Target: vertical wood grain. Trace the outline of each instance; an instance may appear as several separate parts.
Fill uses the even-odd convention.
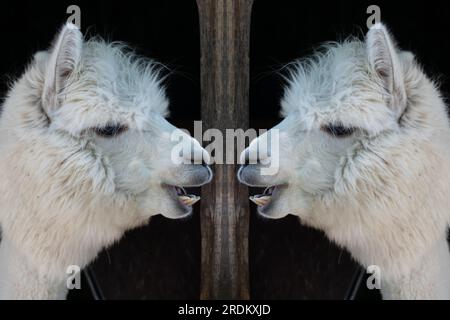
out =
[[[251,7],[254,0],[197,0],[200,23],[201,55],[201,92],[203,129],[216,128],[225,133],[225,129],[248,128],[249,120],[248,102],[249,96],[249,48]],[[201,299],[249,299],[248,242],[249,216],[248,189],[237,182],[236,174],[237,164],[217,165],[213,167],[215,177],[211,184],[202,188],[201,224],[202,242]]]

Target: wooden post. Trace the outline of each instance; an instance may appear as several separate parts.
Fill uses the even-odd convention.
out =
[[[216,128],[222,131],[225,137],[225,129],[248,129],[249,53],[250,23],[252,0],[197,0],[199,12],[201,45],[201,92],[203,129]],[[202,242],[201,299],[249,299],[248,237],[249,213],[248,189],[237,182],[236,173],[237,165],[214,165],[215,177],[211,184],[202,188],[201,226]]]

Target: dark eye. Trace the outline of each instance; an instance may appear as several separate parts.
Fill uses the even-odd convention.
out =
[[[321,130],[333,136],[338,137],[346,137],[352,135],[355,131],[357,129],[350,127],[346,127],[342,125],[338,124],[329,124],[321,127]]]
[[[128,127],[124,125],[114,124],[110,124],[103,127],[100,127],[94,128],[94,132],[98,135],[104,137],[113,137],[118,135],[124,132],[128,129]]]

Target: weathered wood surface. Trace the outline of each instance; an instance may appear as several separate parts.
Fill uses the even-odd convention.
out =
[[[248,128],[248,116],[250,19],[253,0],[197,0],[199,10],[201,49],[201,82],[202,118],[204,130],[211,128],[220,129],[225,135],[225,129]],[[248,242],[249,216],[248,189],[237,182],[236,175],[237,165],[217,165],[213,168],[215,175],[213,182],[202,188],[201,224],[202,242],[201,299],[249,299]]]

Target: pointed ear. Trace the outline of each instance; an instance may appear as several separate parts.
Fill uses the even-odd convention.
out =
[[[46,71],[44,88],[42,95],[43,106],[49,117],[60,107],[61,101],[59,95],[66,85],[68,79],[80,61],[81,57],[83,41],[83,37],[79,29],[74,25],[70,23],[66,23],[62,28],[55,40],[51,49]]]
[[[404,79],[401,65],[400,64],[398,52],[394,41],[383,24],[378,23],[371,27],[367,34],[366,39],[367,52],[370,66],[378,76],[385,90],[386,96],[385,100],[388,106],[399,116],[401,115],[406,107],[406,103],[407,99],[404,84]]]

